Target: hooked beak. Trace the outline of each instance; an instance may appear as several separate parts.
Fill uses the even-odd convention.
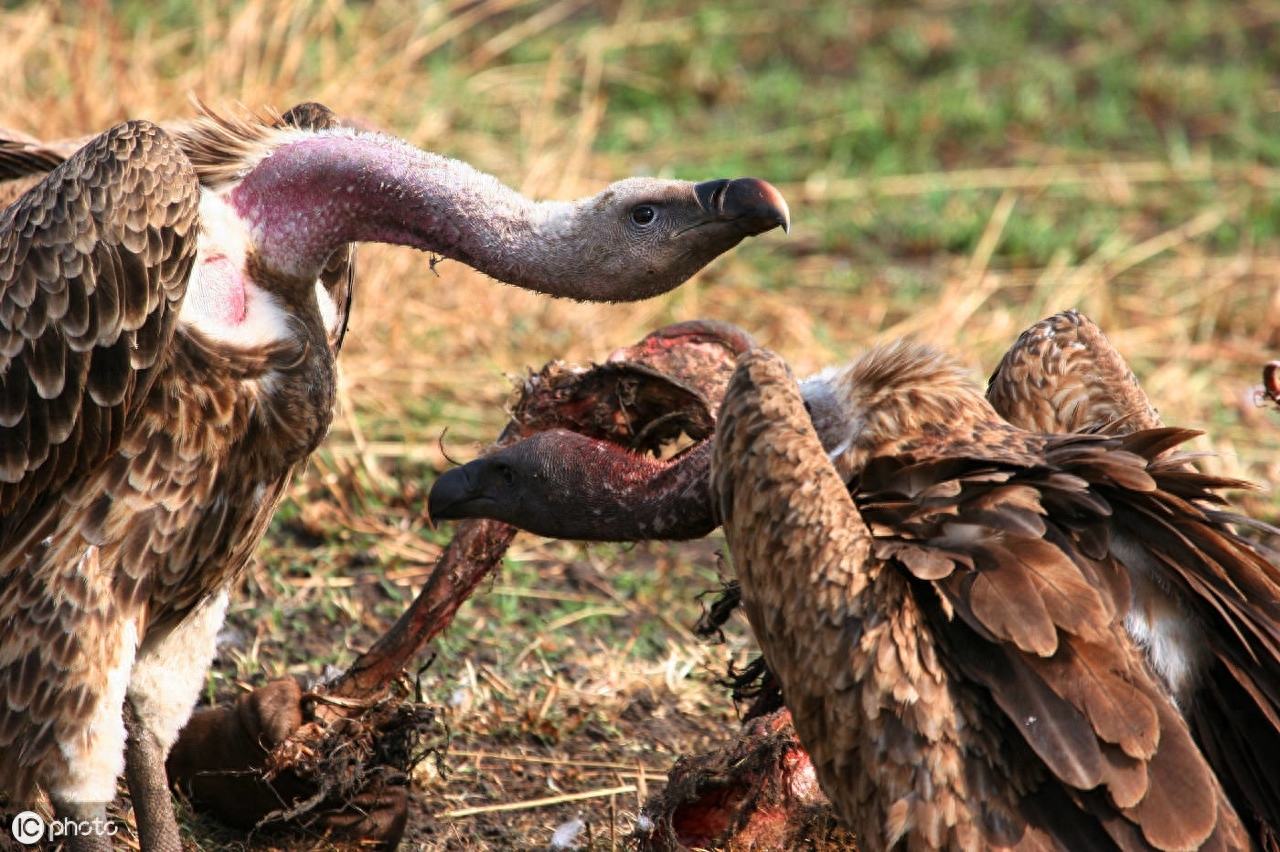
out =
[[[433,524],[442,520],[455,520],[471,516],[465,513],[465,508],[474,495],[474,487],[469,469],[472,465],[468,464],[446,471],[434,482],[428,497],[428,514]]]
[[[777,189],[767,182],[756,178],[740,178],[732,180],[722,179],[703,182],[694,185],[694,192],[701,207],[721,220],[740,221],[749,234],[757,234],[778,227],[789,233],[790,222],[789,209],[785,200]]]

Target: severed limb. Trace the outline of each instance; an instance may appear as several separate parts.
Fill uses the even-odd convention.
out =
[[[276,680],[239,697],[234,703],[198,710],[181,734],[166,763],[170,780],[199,808],[228,823],[246,828],[284,822],[330,838],[362,841],[386,849],[396,848],[407,820],[407,772],[423,752],[417,741],[431,721],[429,712],[406,701],[396,686],[425,646],[451,624],[458,609],[498,566],[515,534],[515,527],[489,520],[462,521],[420,593],[393,626],[336,679],[307,691],[293,679]],[[554,362],[525,378],[512,405],[512,416],[492,450],[549,429],[565,428],[639,452],[660,453],[705,440],[714,430],[714,414],[739,352],[752,345],[747,333],[727,324],[700,321],[669,326],[611,354],[606,362],[583,369]]]

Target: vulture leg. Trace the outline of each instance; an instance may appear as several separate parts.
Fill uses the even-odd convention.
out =
[[[108,820],[105,802],[76,802],[60,801],[55,797],[53,801],[56,816],[59,821],[68,820],[78,826],[107,826]],[[82,831],[67,831],[68,844],[72,852],[113,852],[112,837],[105,831]]]
[[[124,707],[125,724],[128,735],[126,750],[126,776],[136,817],[141,846],[149,852],[181,852],[182,848],[178,827],[167,785],[163,750],[155,734],[141,724],[131,701],[126,700]]]
[[[215,637],[223,622],[229,597],[226,587],[200,604],[171,630],[147,639],[138,652],[124,706],[124,718],[127,735],[125,756],[126,774],[143,848],[160,852],[180,852],[181,844],[168,787],[165,759],[204,683],[203,673],[215,654]],[[191,666],[191,661],[199,661],[203,665]]]

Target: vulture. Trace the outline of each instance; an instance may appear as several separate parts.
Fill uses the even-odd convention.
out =
[[[1165,429],[1121,358],[1088,319],[1068,311],[1026,331],[992,378],[989,403],[946,358],[930,348],[901,342],[795,384],[777,357],[746,353],[710,439],[675,460],[655,461],[564,431],[546,432],[442,475],[429,499],[432,517],[491,516],[540,534],[600,540],[697,537],[723,522],[752,624],[828,794],[868,848],[1038,848],[1275,848],[1280,786],[1271,756],[1280,752],[1280,570],[1232,527],[1246,520],[1220,510],[1219,490],[1244,484],[1196,473],[1173,450],[1195,432]],[[1124,708],[1125,734],[1109,729],[1102,707]],[[1144,725],[1158,748],[1147,753],[1128,738]],[[932,766],[967,767],[948,788]],[[958,713],[961,727],[947,733],[937,720]],[[990,781],[991,766],[1014,785]],[[999,732],[985,746],[978,731]]]
[[[343,128],[325,107],[306,103],[280,116],[229,118],[208,111],[171,131],[141,119],[120,124],[69,154],[22,139],[0,144],[0,179],[30,184],[0,215],[0,811],[22,810],[45,790],[59,818],[100,819],[125,772],[144,849],[181,849],[164,770],[164,757],[191,711],[206,672],[232,585],[250,560],[293,474],[325,436],[334,410],[337,358],[352,298],[354,242],[400,244],[461,261],[501,281],[552,295],[602,302],[641,299],[669,290],[746,237],[789,224],[786,204],[771,185],[753,178],[691,182],[634,177],[576,202],[532,202],[462,162],[419,150],[392,136]],[[76,850],[108,849],[108,836],[73,838]]]

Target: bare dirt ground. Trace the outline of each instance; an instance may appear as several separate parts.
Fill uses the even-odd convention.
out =
[[[621,849],[647,796],[659,792],[676,757],[716,746],[738,725],[738,712],[716,679],[724,674],[732,645],[744,646],[743,634],[731,636],[731,645],[701,645],[689,633],[700,607],[694,585],[713,592],[717,584],[672,571],[683,563],[716,568],[717,542],[629,549],[625,557],[658,575],[668,573],[672,596],[688,595],[674,613],[659,615],[633,603],[611,581],[606,560],[592,551],[573,561],[537,555],[549,545],[518,538],[513,557],[538,580],[533,587],[512,588],[502,572],[478,591],[441,644],[454,645],[423,656],[423,669],[412,678],[436,711],[436,729],[424,744],[433,749],[413,772],[409,827],[402,848],[434,850],[547,849],[558,836],[564,848]],[[332,658],[338,648],[357,649],[372,643],[428,570],[420,567],[387,577],[370,572],[342,573],[340,617],[326,615],[320,584],[297,580],[297,600],[282,603],[284,629],[266,626],[252,598],[229,618],[217,672],[225,677],[213,697],[225,700],[266,677],[237,682],[233,671],[244,657],[285,661],[284,672],[321,674],[312,661]],[[517,597],[522,620],[493,630],[494,645],[470,641],[461,634],[489,629],[504,597]],[[320,849],[332,846],[320,837],[285,838],[266,830],[252,837],[253,848]],[[198,846],[242,843],[245,837],[219,828],[205,818],[188,823]],[[672,635],[677,643],[667,658],[655,664],[630,654],[637,643],[653,641],[654,630]],[[610,635],[631,635],[621,654],[590,628],[590,621],[608,618]],[[557,618],[566,598],[583,608]],[[249,586],[272,582],[264,568]],[[285,524],[279,536],[306,534]],[[586,628],[566,637],[560,630],[586,624]]]

